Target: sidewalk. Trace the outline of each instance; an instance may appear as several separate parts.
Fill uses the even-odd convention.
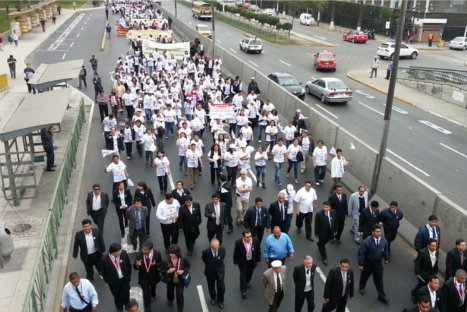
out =
[[[396,82],[395,94],[395,98],[404,103],[415,106],[426,111],[463,127],[467,127],[467,109],[461,107],[438,98],[418,91],[414,89]],[[389,80],[383,79],[386,73],[385,70],[379,71],[381,75],[377,78],[369,78],[369,74],[368,71],[360,70],[355,70],[347,72],[347,77],[355,81],[373,89],[383,94],[387,94],[389,84]]]

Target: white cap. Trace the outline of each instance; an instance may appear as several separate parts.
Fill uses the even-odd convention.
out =
[[[275,260],[271,262],[271,267],[275,268],[280,267],[282,266],[282,262],[279,260]]]
[[[297,113],[301,113],[301,110],[299,109],[296,110]]]
[[[294,188],[292,184],[288,184],[287,187],[287,191],[289,192],[293,192],[294,190]]]
[[[236,149],[236,145],[235,144],[231,144],[230,143],[229,148],[234,149]]]

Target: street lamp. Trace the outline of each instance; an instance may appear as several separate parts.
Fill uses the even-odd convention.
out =
[[[211,4],[212,12],[212,57],[216,56],[215,55],[215,43],[216,45],[215,36],[215,20],[214,16],[215,10],[214,12],[215,8],[214,3]]]
[[[175,9],[175,16],[177,19],[177,0],[174,1]]]

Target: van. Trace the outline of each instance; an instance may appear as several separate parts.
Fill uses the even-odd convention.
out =
[[[204,1],[194,1],[192,4],[192,13],[193,17],[194,17],[201,20],[202,19],[211,20],[212,18],[212,8],[211,4],[203,2]]]
[[[310,26],[315,24],[315,20],[313,16],[309,13],[304,13],[300,14],[300,24]]]

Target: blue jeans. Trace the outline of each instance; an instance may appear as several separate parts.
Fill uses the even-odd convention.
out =
[[[265,134],[265,132],[266,126],[264,126],[260,125],[259,128],[259,133],[258,140],[262,140],[262,138]]]
[[[282,184],[281,177],[281,173],[282,163],[274,162],[275,170],[275,182],[278,184]]]
[[[187,173],[187,169],[186,156],[179,156],[179,168],[181,172],[182,170]]]
[[[261,184],[264,185],[265,185],[265,167],[267,166],[255,166],[256,170],[256,175],[258,183],[261,181]]]
[[[150,121],[152,117],[152,109],[146,109],[144,110],[145,112],[146,121]]]
[[[165,126],[166,136],[167,138],[169,134],[169,131],[172,136],[174,133],[174,122],[165,122]]]
[[[289,158],[288,161],[288,165],[287,174],[289,173],[293,166],[294,175],[294,179],[298,179],[298,161],[291,161]]]

